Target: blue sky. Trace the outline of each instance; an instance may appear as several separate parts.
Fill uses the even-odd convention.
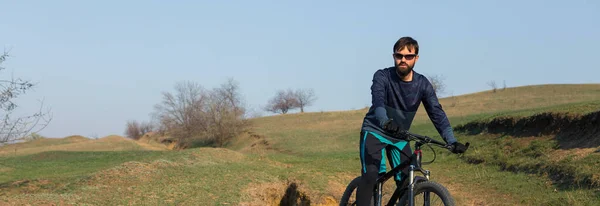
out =
[[[600,64],[597,56],[600,45],[600,3],[596,1],[508,1],[379,1],[375,2],[359,1],[132,1],[0,1],[0,46],[10,50],[11,57],[1,66],[8,68],[0,74],[5,79],[11,75],[38,82],[37,88],[17,100],[21,114],[33,111],[40,105],[36,100],[41,99],[52,109],[53,121],[41,134],[52,137],[61,137],[74,134],[90,136],[122,135],[127,119],[148,120],[155,104],[159,102],[163,91],[171,91],[177,81],[192,80],[207,88],[216,87],[230,77],[239,82],[246,102],[251,109],[260,109],[278,89],[297,88],[314,88],[318,99],[307,111],[325,111],[358,109],[369,105],[372,74],[378,69],[394,65],[391,55],[393,43],[401,36],[413,36],[421,46],[420,59],[415,68],[419,73],[444,75],[448,94],[460,95],[489,89],[487,81],[505,82],[509,87],[536,84],[571,83],[598,83]]]

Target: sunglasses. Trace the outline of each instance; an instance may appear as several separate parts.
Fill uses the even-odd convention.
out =
[[[394,58],[401,60],[403,57],[407,60],[411,60],[415,58],[418,55],[414,54],[408,54],[404,55],[399,53],[395,53],[393,54]]]

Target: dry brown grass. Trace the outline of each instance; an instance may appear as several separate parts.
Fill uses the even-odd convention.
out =
[[[246,188],[241,192],[244,194],[244,198],[248,199],[248,201],[242,202],[241,201],[240,206],[263,206],[279,205],[280,201],[283,196],[283,191],[285,191],[286,186],[285,182],[270,182],[266,183],[250,183],[247,188]]]
[[[588,156],[596,151],[600,150],[600,146],[595,148],[582,148],[562,149],[554,150],[551,155],[548,155],[552,161],[558,162],[568,157],[572,157],[572,160],[578,160]]]
[[[63,138],[48,138],[0,147],[0,156],[15,156],[33,154],[48,151],[118,151],[141,150],[166,150],[167,146],[153,142],[136,141],[116,135],[111,135],[97,139],[90,139],[80,136],[74,135],[76,136],[70,136]]]
[[[133,161],[124,163],[119,166],[98,172],[91,176],[87,181],[87,186],[98,187],[104,187],[109,188],[118,185],[128,186],[135,185],[134,182],[144,182],[149,181],[154,178],[159,169],[167,167],[172,167],[181,166],[181,164],[176,162],[172,162],[164,160],[157,160],[150,163]]]

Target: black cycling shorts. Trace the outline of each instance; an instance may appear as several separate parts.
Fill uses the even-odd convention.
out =
[[[362,168],[361,170],[363,174],[369,172],[386,173],[386,157],[391,160],[390,164],[392,168],[409,159],[409,158],[412,153],[412,149],[406,140],[390,140],[374,132],[362,130],[361,132],[360,145],[360,156]],[[401,175],[399,174],[395,176],[395,181],[401,181]],[[407,166],[403,171],[404,175],[408,175],[409,168]],[[376,171],[370,171],[375,168]],[[370,168],[369,165],[373,165]]]

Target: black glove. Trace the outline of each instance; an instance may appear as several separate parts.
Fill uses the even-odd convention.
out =
[[[404,132],[396,122],[392,119],[389,119],[384,123],[383,128],[383,129],[390,133],[398,138],[404,138]]]
[[[458,142],[454,142],[453,144],[452,142],[452,147],[451,151],[456,154],[463,153],[466,151],[467,147],[463,144]]]
[[[383,129],[390,133],[394,134],[398,132],[400,130],[400,126],[392,119],[388,119],[383,125]]]

